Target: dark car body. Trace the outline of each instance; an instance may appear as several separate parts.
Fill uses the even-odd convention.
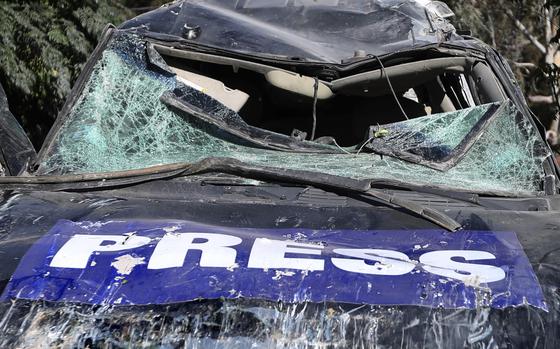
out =
[[[271,348],[557,348],[560,344],[560,220],[559,169],[544,138],[544,130],[532,115],[506,61],[495,50],[473,38],[458,35],[442,13],[420,1],[179,1],[128,21],[119,28],[109,27],[85,68],[37,157],[14,121],[4,99],[0,99],[1,167],[6,174],[0,178],[0,288],[4,289],[0,309],[0,347],[123,348]],[[248,101],[237,110],[229,106],[232,90],[247,91]],[[224,98],[201,85],[218,80],[228,85]]]

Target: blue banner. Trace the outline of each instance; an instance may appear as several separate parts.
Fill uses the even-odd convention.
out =
[[[93,304],[136,305],[179,303],[199,299],[246,298],[288,302],[332,302],[379,305],[413,305],[450,308],[474,308],[478,306],[501,308],[528,304],[546,310],[543,294],[535,274],[515,234],[511,232],[465,231],[452,233],[440,230],[410,230],[376,231],[287,229],[257,229],[218,227],[183,221],[133,221],[85,222],[60,221],[29,249],[3,293],[2,300],[13,298]]]

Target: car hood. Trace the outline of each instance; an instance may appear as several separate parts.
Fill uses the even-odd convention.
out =
[[[392,0],[349,1],[335,0],[329,1],[283,0],[257,1],[190,0],[178,1],[137,17],[122,24],[121,29],[139,30],[162,40],[181,41],[239,53],[300,61],[339,63],[368,55],[380,55],[450,40],[460,40],[453,27],[447,20],[426,9],[426,1]]]
[[[295,348],[322,345],[336,348],[376,346],[382,348],[403,345],[408,348],[498,346],[553,348],[558,347],[560,306],[558,268],[560,261],[559,222],[547,199],[499,199],[483,204],[411,192],[398,193],[445,212],[465,226],[460,233],[445,232],[419,218],[383,205],[372,205],[316,189],[270,185],[233,185],[216,178],[200,182],[174,181],[148,183],[133,187],[94,193],[5,192],[0,203],[0,255],[4,301],[0,303],[2,347],[32,347],[48,341],[72,347],[102,346],[110,343],[125,346],[154,345],[172,347],[215,346],[229,348],[286,346]],[[470,262],[500,266],[510,278],[502,291],[481,284],[457,281],[425,269],[398,276],[399,259],[391,258],[369,266],[382,269],[386,275],[367,275],[333,268],[328,251],[350,254],[342,249],[365,248],[403,253],[414,260],[433,251],[482,249],[497,256],[495,261]],[[190,265],[201,254],[189,254],[183,265],[146,274],[156,264],[152,245],[142,246],[142,239],[151,238],[154,245],[166,236],[181,236],[184,232],[217,233],[224,239],[242,239],[237,248],[237,263],[225,268],[210,264],[217,258],[227,258],[227,253]],[[248,265],[259,265],[254,246],[259,238],[261,245],[271,241],[287,241],[297,250],[286,258],[306,257],[325,263],[325,270],[301,272],[300,265],[249,270]],[[59,249],[72,238],[92,235],[107,235],[107,241],[122,238],[122,245],[135,244],[139,247],[112,255],[107,251],[92,254],[85,269],[77,268],[75,252],[90,245],[70,249],[70,254],[55,261]],[[169,263],[170,251],[159,253],[161,264]],[[247,260],[250,249],[253,262]]]

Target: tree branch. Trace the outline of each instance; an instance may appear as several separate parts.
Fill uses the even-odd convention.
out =
[[[529,40],[543,55],[546,55],[547,51],[546,47],[533,35],[532,35],[522,22],[518,20],[510,9],[506,9],[506,15],[512,20],[514,24]]]
[[[531,103],[542,104],[553,104],[554,102],[554,100],[552,96],[535,95],[536,96],[528,96],[527,98]]]
[[[520,68],[535,69],[539,67],[536,64],[528,62],[512,62],[512,63],[515,67]]]

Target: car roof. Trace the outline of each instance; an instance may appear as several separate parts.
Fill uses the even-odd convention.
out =
[[[451,39],[460,39],[452,25],[436,11],[431,11],[426,0],[235,0],[183,0],[174,2],[125,22],[120,28],[135,30],[166,40],[180,40],[214,48],[240,53],[277,58],[317,62],[340,63],[358,55],[381,55],[437,43]]]

